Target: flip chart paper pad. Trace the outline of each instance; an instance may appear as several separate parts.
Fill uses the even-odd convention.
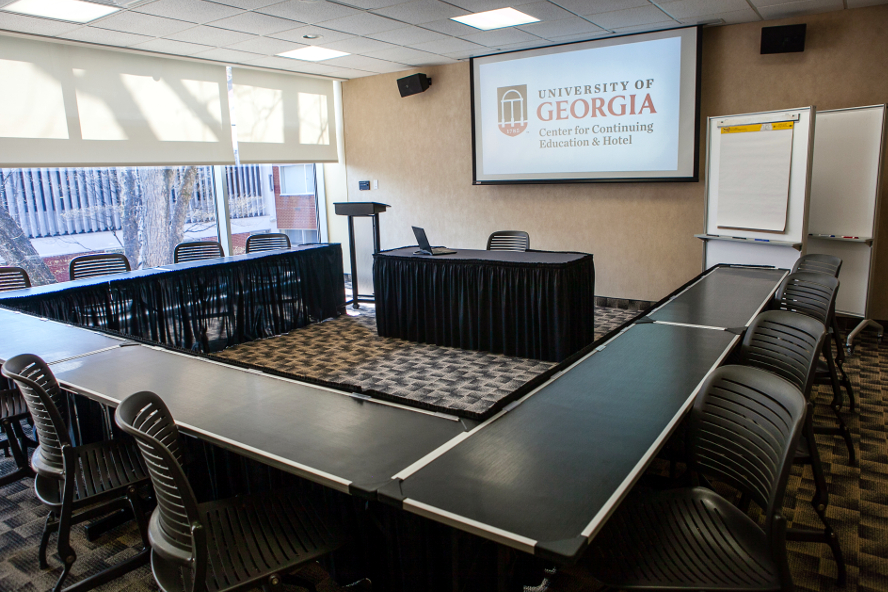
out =
[[[793,133],[793,122],[725,127],[721,129],[717,225],[722,228],[732,228],[776,232],[784,232],[786,228]]]

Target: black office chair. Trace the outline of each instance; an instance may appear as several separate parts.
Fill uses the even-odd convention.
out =
[[[118,426],[136,439],[147,463],[158,501],[149,525],[152,548],[152,570],[159,586],[165,592],[195,590],[216,592],[247,590],[261,585],[265,590],[282,590],[283,575],[340,547],[344,539],[335,523],[312,507],[308,500],[292,490],[279,490],[267,495],[250,495],[199,504],[180,465],[182,455],[177,426],[164,402],[153,392],[139,392],[129,397],[118,406],[115,417]]]
[[[246,244],[246,253],[251,253],[265,251],[290,249],[291,245],[289,237],[283,233],[267,233],[265,234],[259,234],[248,236]]]
[[[824,339],[828,339],[825,327],[813,317],[790,312],[771,310],[759,314],[747,330],[740,347],[740,359],[742,364],[759,368],[777,375],[789,382],[803,393],[807,402],[803,435],[794,459],[795,464],[811,464],[815,485],[815,492],[811,503],[825,527],[822,532],[798,529],[789,529],[786,539],[807,542],[820,542],[830,545],[838,568],[839,582],[844,583],[846,576],[846,569],[838,539],[826,517],[826,510],[829,503],[828,489],[815,439],[813,423],[814,406],[811,397],[816,368]]]
[[[26,437],[21,424],[21,420],[30,420],[26,403],[15,388],[0,390],[0,426],[5,434],[7,439],[0,444],[7,456],[12,455],[16,465],[16,469],[0,477],[0,488],[25,477],[34,477],[34,472],[29,465],[27,453],[28,447],[36,447],[36,443]]]
[[[839,280],[835,277],[815,272],[797,272],[787,276],[778,288],[771,308],[804,314],[817,320],[826,327],[832,326]],[[841,436],[845,441],[851,465],[856,465],[856,455],[851,434],[841,414],[842,392],[832,351],[830,339],[824,339],[822,352],[826,362],[828,382],[832,386],[833,398],[830,406],[838,423],[838,427],[815,427],[815,433]],[[816,374],[814,382],[820,382]]]
[[[224,252],[220,243],[216,241],[195,241],[191,242],[184,242],[177,244],[174,250],[174,263],[186,262],[224,257]]]
[[[805,414],[805,399],[789,382],[755,367],[727,366],[716,370],[705,380],[691,412],[688,433],[689,467],[698,475],[726,483],[755,501],[765,514],[763,528],[740,509],[710,489],[702,487],[684,488],[656,492],[637,491],[624,501],[594,539],[582,561],[593,577],[606,585],[618,589],[695,590],[793,590],[793,584],[788,564],[785,536],[786,520],[781,513],[785,489]]]
[[[32,455],[31,466],[36,474],[34,485],[37,498],[49,508],[39,549],[39,564],[42,569],[47,569],[46,552],[50,535],[58,532],[58,554],[65,566],[53,590],[59,592],[77,558],[69,540],[72,525],[127,508],[131,510],[142,535],[143,549],[134,556],[87,578],[65,590],[81,592],[95,588],[147,563],[149,558],[148,526],[138,489],[148,486],[148,476],[134,442],[128,438],[75,446],[71,443],[64,411],[66,407],[63,393],[46,363],[36,355],[25,354],[12,357],[2,366],[2,374],[16,383],[34,421],[39,438],[39,445]]]
[[[529,249],[530,245],[529,235],[526,231],[505,230],[493,232],[489,237],[487,244],[487,250],[506,251],[525,251]]]
[[[31,287],[31,283],[27,273],[22,267],[6,266],[0,266],[0,292],[22,289]]]
[[[130,263],[125,255],[112,253],[99,253],[101,254],[86,255],[73,258],[70,262],[69,267],[69,276],[71,280],[128,272],[131,271]]]
[[[843,262],[841,258],[822,254],[809,254],[799,258],[793,266],[792,273],[801,272],[812,272],[830,275],[838,279]],[[849,398],[849,410],[854,412],[856,401],[851,382],[844,368],[845,354],[845,349],[841,341],[841,333],[838,327],[837,317],[834,313],[830,329],[836,349],[836,363],[840,376],[839,383],[844,386]]]

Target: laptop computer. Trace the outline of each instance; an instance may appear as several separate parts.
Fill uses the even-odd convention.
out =
[[[420,248],[415,254],[432,255],[443,255],[456,253],[456,251],[442,247],[431,247],[423,228],[413,226],[412,228],[418,244]]]

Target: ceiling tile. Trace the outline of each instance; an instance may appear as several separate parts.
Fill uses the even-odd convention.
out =
[[[411,26],[403,28],[379,33],[370,34],[372,38],[390,43],[401,45],[412,45],[422,43],[426,43],[439,40],[447,39],[447,36],[415,26]]]
[[[324,27],[348,33],[359,35],[366,35],[401,28],[405,25],[404,24],[372,13],[360,13],[355,15],[323,22]]]
[[[517,8],[517,5],[507,0],[451,0],[449,3],[463,8],[472,13],[483,12],[511,6]]]
[[[350,5],[360,9],[371,10],[408,2],[411,0],[340,0],[340,3]]]
[[[572,18],[552,21],[548,21],[522,26],[520,30],[548,39],[570,35],[576,35],[588,33],[596,34],[604,31],[601,28],[579,17],[570,17]]]
[[[61,38],[74,40],[104,45],[117,46],[126,46],[144,42],[154,38],[142,35],[112,31],[86,26],[73,31],[60,35]]]
[[[376,75],[377,73],[358,70],[356,69],[339,68],[335,72],[331,72],[328,76],[342,78],[349,80]]]
[[[597,34],[593,33],[578,35],[569,35],[562,37],[553,37],[549,39],[552,43],[560,44],[578,42],[586,41],[611,35],[610,31],[602,30]]]
[[[269,55],[276,54],[307,46],[303,44],[267,37],[255,37],[249,40],[226,46],[227,47],[233,49],[252,52]]]
[[[652,23],[615,28],[614,31],[620,34],[639,33],[663,30],[679,26],[676,22],[672,20],[664,21],[656,23]]]
[[[471,57],[476,57],[496,53],[489,48],[483,48],[483,51],[474,51],[448,52],[445,56],[458,61],[465,60]]]
[[[643,25],[662,22],[671,18],[655,6],[649,5],[647,6],[627,9],[590,16],[590,20],[596,24],[604,28],[611,29]]]
[[[413,48],[426,51],[443,54],[447,54],[457,52],[466,52],[475,51],[481,49],[485,51],[490,51],[485,47],[480,47],[476,44],[457,38],[449,37],[442,40],[434,42],[413,45]]]
[[[884,4],[888,3],[888,0],[846,0],[848,9],[855,8],[865,7]]]
[[[435,0],[416,0],[412,2],[375,10],[375,13],[413,24],[420,24],[469,14],[466,10]]]
[[[371,57],[404,64],[417,66],[429,64],[434,59],[441,56],[430,53],[403,47],[393,47],[393,48],[366,53],[367,57]]]
[[[352,35],[312,25],[309,25],[269,35],[272,37],[305,44],[310,45],[320,45],[326,43],[352,38]],[[303,35],[319,35],[320,37],[316,39],[305,39]]]
[[[214,21],[210,24],[215,27],[219,27],[242,32],[264,35],[275,33],[292,29],[300,24],[294,21],[252,12],[246,12],[235,16]]]
[[[273,57],[264,57],[256,61],[250,62],[250,66],[258,66],[292,71],[310,74],[325,74],[336,69],[321,62],[312,62],[271,56]]]
[[[280,0],[211,0],[217,3],[244,9],[248,10],[252,10],[275,4]]]
[[[126,11],[113,14],[92,24],[99,28],[160,37],[174,34],[194,26],[192,23],[133,12]]]
[[[267,57],[262,55],[253,53],[221,48],[214,48],[194,55],[194,57],[229,63],[249,63],[262,58]]]
[[[261,13],[290,19],[311,24],[357,14],[361,12],[355,9],[325,1],[306,2],[301,0],[292,0],[260,9]]]
[[[647,0],[559,0],[559,5],[566,9],[581,15],[586,15],[603,13],[632,8],[650,6],[652,4]]]
[[[446,56],[441,55],[429,54],[431,57],[426,59],[426,61],[419,66],[446,65],[458,62],[457,60]]]
[[[391,44],[363,37],[353,37],[349,39],[333,42],[324,43],[322,46],[327,48],[354,54],[357,53],[364,54],[371,51],[376,51],[390,49],[397,47]]]
[[[526,42],[541,41],[538,37],[522,31],[512,28],[506,28],[497,30],[481,32],[467,35],[461,35],[463,39],[489,47],[499,47],[502,45]]]
[[[205,45],[201,45],[166,39],[154,39],[137,45],[132,45],[133,49],[138,49],[178,55],[191,55],[212,49],[212,48]]]
[[[354,55],[351,55],[324,61],[329,65],[375,72],[382,73],[399,71],[408,68],[404,65],[390,62],[364,56]]]
[[[458,36],[470,34],[479,30],[449,19],[443,19],[429,23],[425,23],[421,26],[426,29],[430,29],[447,35]]]
[[[764,2],[756,3],[763,18],[770,20],[825,12],[843,9],[842,0],[805,0],[768,6],[760,6],[759,4],[766,2],[773,2],[773,0],[764,0]]]
[[[231,31],[209,26],[198,26],[170,35],[165,35],[165,37],[170,39],[218,47],[226,46],[253,38],[255,37],[249,34]]]
[[[747,6],[747,9],[714,14],[709,14],[693,17],[689,17],[681,19],[681,23],[693,25],[720,19],[723,21],[723,24],[736,24],[763,20],[753,9]]]
[[[177,19],[202,24],[214,20],[240,14],[242,10],[234,7],[198,0],[159,0],[148,4],[139,6],[133,9],[136,12]]]
[[[746,0],[677,0],[679,1],[663,2],[659,3],[660,8],[670,16],[675,19],[685,19],[690,17],[735,11],[746,9],[751,10]]]
[[[551,20],[558,20],[573,17],[573,14],[549,2],[543,2],[537,1],[535,2],[525,2],[519,5],[510,5],[514,8],[519,11],[544,21]]]

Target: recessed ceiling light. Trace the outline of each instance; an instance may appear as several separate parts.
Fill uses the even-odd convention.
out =
[[[295,59],[314,62],[350,55],[349,53],[334,50],[315,46],[310,46],[278,54],[277,56]]]
[[[481,30],[491,30],[527,24],[541,20],[509,7],[505,8],[477,13],[459,17],[454,17],[450,19]]]
[[[34,16],[80,23],[86,23],[118,11],[117,7],[78,0],[19,0],[6,6],[2,10]]]
[[[316,39],[321,38],[321,35],[313,34],[307,34],[302,36],[304,37],[302,38],[309,39]]]

